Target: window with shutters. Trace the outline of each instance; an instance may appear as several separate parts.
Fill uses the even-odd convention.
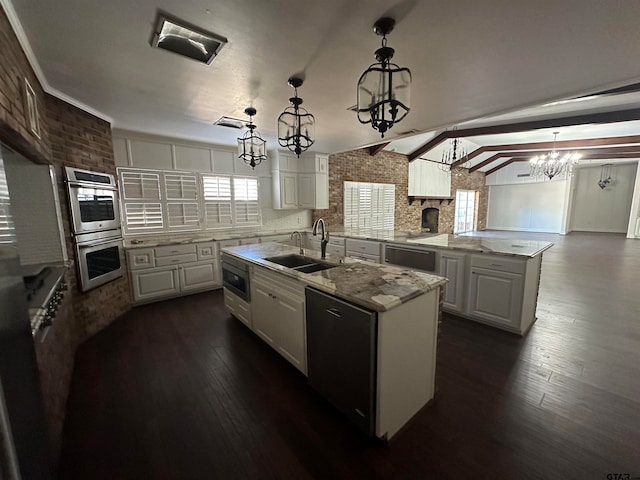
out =
[[[10,211],[10,198],[2,159],[0,159],[0,243],[15,243],[16,240],[15,235],[15,226]]]
[[[205,218],[205,228],[227,228],[233,226],[232,204],[231,177],[223,176],[216,176],[202,175]]]
[[[131,170],[119,170],[123,214],[124,232],[131,234],[158,232],[164,231],[164,218],[161,200],[160,173]]]
[[[344,182],[344,227],[349,228],[382,230],[380,229],[392,230],[394,226],[395,196],[395,185],[363,182]]]
[[[133,234],[184,231],[191,231],[261,225],[261,214],[258,193],[258,178],[251,178],[219,175],[199,174],[187,172],[168,172],[136,169],[118,168],[119,173],[125,234]]]
[[[198,198],[198,182],[195,174],[169,173],[163,173],[164,180],[168,229],[171,230],[197,230],[200,224]]]
[[[233,184],[235,215],[236,225],[241,226],[247,226],[260,225],[260,211],[258,199],[258,183],[256,178],[242,178],[234,177]]]

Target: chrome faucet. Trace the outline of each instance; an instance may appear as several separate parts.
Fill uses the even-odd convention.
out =
[[[302,246],[302,239],[301,234],[299,231],[295,231],[293,232],[292,232],[290,237],[293,241],[295,235],[297,235],[296,247],[297,246],[298,246],[300,250],[300,252],[299,250],[300,255],[304,255],[304,250]]]
[[[326,246],[328,242],[329,233],[325,229],[325,223],[322,218],[318,218],[314,223],[312,229],[313,227],[312,233],[314,236],[317,235],[317,229],[319,224],[321,228],[321,243],[320,241],[321,249],[321,258],[324,259],[326,258]]]

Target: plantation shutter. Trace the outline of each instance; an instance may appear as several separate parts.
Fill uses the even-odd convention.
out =
[[[233,224],[232,207],[231,186],[231,178],[222,176],[212,176],[202,175],[205,216],[205,228],[212,228],[231,227]]]
[[[368,229],[394,229],[395,194],[395,185],[359,182],[344,182],[344,224],[345,228]]]
[[[125,233],[139,233],[163,231],[164,223],[161,201],[160,175],[155,173],[131,170],[120,170],[120,183],[123,208]]]
[[[165,173],[164,178],[165,189],[167,204],[167,217],[169,230],[191,230],[198,229],[200,222],[199,218],[198,197],[198,184],[196,175],[192,174],[183,174],[179,173],[175,174]]]
[[[8,187],[5,174],[3,161],[0,158],[0,243],[15,243],[16,239],[15,234],[15,228],[12,216],[10,212],[10,200]]]
[[[236,178],[233,179],[234,190],[234,201],[236,224],[244,226],[260,224],[260,211],[258,197],[258,182],[256,178]]]

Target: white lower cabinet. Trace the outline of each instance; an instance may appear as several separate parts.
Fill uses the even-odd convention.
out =
[[[302,372],[306,374],[306,342],[304,296],[304,285],[259,268],[255,268],[251,281],[252,317],[252,330],[275,349],[286,359]]]
[[[522,302],[522,275],[513,273],[477,267],[471,267],[471,272],[469,295],[469,316],[517,328],[519,327],[520,313]]]
[[[230,291],[226,288],[223,288],[225,306],[231,314],[250,328],[252,328],[252,313],[251,304],[245,301],[235,294]]]
[[[135,302],[163,297],[174,296],[180,292],[180,286],[177,267],[162,267],[144,270],[132,271],[132,278],[133,300]]]
[[[134,304],[163,299],[219,287],[221,283],[217,246],[213,241],[203,243],[128,250],[127,254],[130,273],[133,300]]]
[[[440,255],[440,262],[439,275],[448,279],[448,283],[444,287],[444,293],[443,306],[452,312],[464,313],[465,287],[466,276],[465,273],[465,260],[468,255],[457,253],[451,253],[447,251],[442,251]]]

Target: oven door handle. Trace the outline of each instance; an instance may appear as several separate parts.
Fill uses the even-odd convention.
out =
[[[120,239],[109,239],[109,240],[87,243],[80,243],[76,245],[80,249],[101,246],[113,243],[113,244],[117,244],[123,241]]]

